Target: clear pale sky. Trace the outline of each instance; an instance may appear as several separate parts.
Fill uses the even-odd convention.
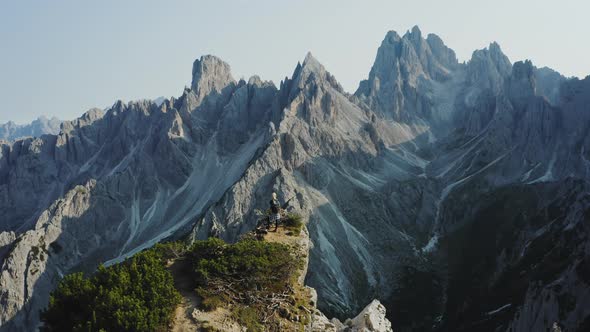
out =
[[[178,96],[185,85],[190,85],[192,61],[204,54],[215,54],[231,64],[235,79],[256,74],[278,85],[281,79],[291,75],[298,61],[302,61],[307,51],[311,51],[341,83],[347,91],[354,92],[360,80],[367,76],[379,45],[389,29],[402,34],[416,24],[424,34],[436,32],[457,54],[460,61],[467,61],[474,50],[486,47],[491,41],[497,41],[511,61],[531,59],[537,67],[549,66],[567,76],[584,77],[590,73],[590,3],[586,0],[505,0],[485,1],[463,0],[350,1],[344,0],[225,0],[195,1],[103,0],[99,1],[61,0],[0,0],[0,123],[12,120],[21,123],[28,122],[40,115],[56,116],[62,119],[73,119],[92,107],[108,107],[118,99],[126,101],[144,98]]]

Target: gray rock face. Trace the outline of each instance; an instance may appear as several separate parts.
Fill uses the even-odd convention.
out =
[[[326,316],[319,312],[314,313],[312,325],[309,331],[312,332],[392,332],[391,322],[386,317],[386,308],[377,300],[375,300],[370,303],[355,317],[351,319],[348,319],[343,323],[336,319],[329,320]]]
[[[213,92],[200,100],[196,92],[190,89],[179,100],[169,100],[158,106],[148,101],[125,103],[118,102],[106,112],[91,110],[78,119],[63,124],[60,134],[2,144],[0,159],[0,188],[3,217],[0,221],[3,233],[0,324],[5,330],[31,329],[38,321],[38,310],[46,305],[49,292],[61,275],[75,271],[91,271],[101,262],[116,262],[162,239],[184,231],[206,207],[216,202],[227,189],[238,180],[266,139],[271,109],[269,101],[277,92],[273,85],[253,79],[250,84],[228,83],[222,99]],[[219,87],[209,70],[218,71],[210,66],[197,70],[200,79],[195,79],[197,91]],[[258,116],[263,122],[240,123],[230,128],[237,109]],[[234,145],[216,127],[232,132],[231,139],[242,139]],[[86,192],[84,204],[76,204],[77,190]],[[210,62],[228,68],[221,60],[208,57],[204,64]],[[52,253],[50,245],[55,242],[59,252]],[[5,239],[17,238],[10,244],[5,246]],[[41,259],[37,252],[46,252]],[[25,277],[34,270],[33,277]],[[68,220],[59,223],[51,220]]]
[[[368,332],[392,332],[391,324],[387,318],[385,317],[386,311],[385,307],[378,301],[374,300],[357,316],[351,320],[350,327],[351,325],[351,331]]]
[[[4,124],[0,124],[0,140],[14,141],[14,140],[25,137],[39,137],[46,134],[55,134],[59,133],[60,127],[62,121],[54,117],[50,119],[42,116],[26,125],[18,125],[13,122],[9,122]]]
[[[469,83],[482,90],[492,90],[492,93],[497,93],[501,90],[504,80],[511,74],[512,66],[509,60],[502,52],[500,47],[497,43],[493,42],[486,49],[474,51],[471,59],[467,65],[467,80]]]
[[[210,98],[212,103],[216,102],[217,98],[222,98],[228,94],[229,90],[225,89],[230,85],[235,84],[229,65],[218,58],[210,55],[206,55],[194,61],[192,75],[193,75],[191,87],[195,94],[197,103],[199,103],[206,97]]]
[[[565,77],[557,72],[547,67],[541,68],[535,68],[535,77],[537,90],[537,94],[546,97],[553,106],[559,104],[560,98],[560,89],[562,84],[567,81]]]
[[[367,81],[362,81],[355,95],[367,103],[370,108],[397,121],[408,123],[415,122],[419,119],[429,119],[433,110],[431,102],[423,91],[431,88],[430,81],[437,82],[444,82],[451,78],[451,73],[460,66],[453,51],[444,45],[441,39],[435,35],[429,35],[426,40],[422,38],[421,31],[416,27],[402,37],[393,31],[389,32],[378,50],[376,59]]]
[[[209,55],[194,62],[192,86],[179,97],[157,104],[147,101],[116,104],[106,111],[92,110],[76,120],[63,123],[61,133],[0,144],[0,286],[0,324],[2,330],[31,329],[38,323],[38,310],[47,303],[48,293],[61,275],[75,271],[92,271],[97,264],[117,262],[165,238],[188,236],[198,240],[215,234],[231,242],[256,225],[256,209],[266,209],[272,190],[283,200],[293,197],[289,209],[305,217],[313,244],[306,283],[317,289],[320,309],[329,317],[351,317],[376,298],[384,305],[394,329],[419,331],[468,329],[525,331],[550,329],[555,321],[563,330],[582,331],[588,326],[588,231],[590,152],[590,78],[566,80],[547,69],[536,69],[530,61],[511,63],[496,43],[474,52],[470,62],[459,64],[454,53],[435,34],[424,38],[418,27],[402,36],[390,31],[380,47],[367,80],[362,82],[354,95],[347,94],[329,72],[310,54],[278,88],[256,76],[247,81],[233,81],[229,65]],[[388,329],[385,320],[362,317],[354,325]],[[378,304],[367,315],[384,316]]]

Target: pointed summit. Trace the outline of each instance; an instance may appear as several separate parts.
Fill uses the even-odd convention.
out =
[[[193,62],[192,79],[191,88],[195,93],[199,101],[212,92],[221,93],[225,87],[235,82],[231,74],[231,66],[216,56],[210,55],[205,55]]]
[[[291,78],[292,79],[286,79],[284,83],[287,91],[289,91],[287,100],[290,100],[301,91],[312,86],[323,86],[325,87],[330,86],[341,93],[345,93],[342,87],[337,81],[313,55],[309,51],[305,57],[303,63],[298,63]]]
[[[492,89],[492,91],[497,92],[501,89],[504,79],[509,76],[512,70],[512,66],[508,58],[503,53],[498,43],[493,42],[486,48],[474,51],[470,60],[467,64],[467,78],[469,83],[484,89]]]
[[[426,41],[429,46],[432,53],[440,63],[444,66],[448,68],[456,68],[459,64],[455,52],[451,48],[447,47],[441,38],[435,34],[431,33],[427,35]]]
[[[488,49],[492,52],[502,52],[501,49],[500,45],[495,41],[494,41],[489,44]]]
[[[308,52],[306,55],[305,59],[304,59],[302,67],[305,68],[309,69],[310,71],[314,71],[314,72],[323,70],[323,67],[317,59],[313,56],[311,52]]]
[[[508,60],[508,59],[503,52],[499,44],[495,41],[492,41],[488,46],[488,47],[474,51],[471,58],[481,56],[486,56],[498,61],[505,62],[507,62],[503,60]],[[509,60],[507,64],[510,64]]]
[[[421,79],[426,78],[441,82],[448,80],[455,69],[459,66],[454,52],[443,43],[441,39],[434,35],[429,35],[427,41],[422,37],[422,33],[418,27],[414,26],[411,31],[406,32],[401,39],[395,31],[389,31],[379,48],[373,65],[369,73],[368,79],[361,82],[355,94],[368,105],[380,113],[389,116],[398,121],[410,122],[425,114],[418,114],[423,111],[423,107],[417,103],[415,98],[409,96],[406,101],[406,95],[411,96],[412,89],[416,89]]]
[[[418,26],[416,25],[410,30],[406,31],[406,32],[401,39],[411,43],[414,47],[418,47],[419,49],[421,43],[423,42],[422,33]]]
[[[293,73],[291,80],[295,85],[299,85],[301,82],[305,82],[310,75],[314,73],[318,76],[322,76],[321,72],[325,72],[324,68],[319,62],[312,54],[311,52],[307,52],[303,62],[304,63],[298,62],[296,67]]]
[[[492,58],[493,59],[497,61],[506,63],[506,59],[508,64],[510,64],[510,62],[506,55],[503,52],[499,44],[495,41],[494,41],[489,44],[488,49],[490,54]]]
[[[513,100],[521,104],[528,98],[535,94],[536,86],[534,71],[534,66],[530,60],[527,60],[515,62],[512,68],[511,74],[508,80],[508,91]]]
[[[387,32],[386,36],[383,41],[382,44],[386,43],[390,44],[394,44],[399,42],[401,39],[400,35],[395,31],[393,30],[391,30]]]
[[[313,56],[311,52],[312,51],[308,51],[304,59],[304,63],[310,61],[314,61],[318,62],[317,61]]]
[[[302,64],[298,63],[292,77],[293,81],[298,85],[302,82],[305,82],[310,75],[314,74],[317,78],[324,76],[326,70],[317,59],[313,56],[311,52],[308,52]]]
[[[412,39],[419,40],[422,38],[422,33],[418,26],[416,24],[411,30],[410,34],[409,35]]]

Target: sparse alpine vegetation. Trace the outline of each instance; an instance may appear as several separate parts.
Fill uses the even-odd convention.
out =
[[[42,314],[42,320],[45,324],[43,331],[153,331],[166,331],[171,321],[173,312],[176,306],[180,301],[180,295],[173,285],[173,279],[171,274],[165,267],[164,257],[162,253],[161,246],[140,253],[120,264],[108,267],[101,266],[93,276],[85,276],[81,273],[76,273],[66,276],[60,283],[56,290],[51,293],[49,306]]]
[[[177,279],[189,277],[192,281],[189,291],[198,295],[200,309],[211,312],[222,306],[230,311],[233,319],[249,331],[277,331],[286,324],[291,324],[297,329],[302,329],[308,323],[311,310],[309,295],[297,281],[304,266],[304,262],[295,245],[268,241],[250,234],[234,244],[229,244],[220,239],[211,238],[188,245],[181,242],[170,242],[157,245],[136,255],[122,263],[108,267],[101,266],[92,277],[77,273],[66,276],[51,295],[49,307],[42,313],[43,331],[167,331],[173,324],[174,311],[181,301],[181,290]],[[303,224],[300,216],[291,213],[275,237],[289,238],[302,232]],[[207,328],[206,322],[196,321],[195,327]],[[188,268],[176,269],[172,267],[176,262]]]
[[[285,244],[260,241],[253,239],[245,239],[233,244],[226,244],[221,240],[212,238],[205,241],[197,241],[188,252],[195,274],[196,290],[202,299],[202,309],[211,311],[221,306],[229,307],[235,319],[241,324],[247,327],[249,331],[259,331],[268,330],[267,324],[271,325],[277,317],[290,318],[294,315],[304,317],[306,313],[305,309],[296,307],[300,305],[304,306],[304,301],[297,289],[297,271],[302,268],[303,262],[293,254],[295,249]],[[306,323],[304,319],[300,319],[302,324]]]

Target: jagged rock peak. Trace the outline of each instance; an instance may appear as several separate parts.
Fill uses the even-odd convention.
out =
[[[557,105],[560,100],[561,88],[563,83],[567,81],[566,77],[562,75],[558,72],[550,68],[546,67],[540,68],[535,68],[534,73],[535,73],[536,93],[547,98],[549,102],[553,105]]]
[[[490,52],[498,54],[503,54],[503,53],[499,44],[495,41],[494,41],[489,44],[488,48]]]
[[[71,131],[77,128],[88,126],[92,124],[96,121],[102,119],[106,113],[102,109],[96,108],[92,108],[83,114],[78,118],[74,120],[61,122],[60,131],[66,133]],[[113,108],[119,105],[124,105],[122,101],[118,100],[113,107]]]
[[[509,92],[513,98],[521,99],[529,97],[535,94],[536,88],[535,76],[534,71],[534,66],[530,60],[514,62],[509,82]]]
[[[93,108],[91,109],[90,109],[81,116],[80,118],[85,120],[89,122],[92,122],[103,117],[105,113],[102,109],[97,108]]]
[[[385,38],[382,43],[382,44],[385,43],[393,44],[398,42],[402,39],[401,38],[397,32],[392,30],[388,31]]]
[[[308,52],[305,58],[303,63],[303,67],[308,69],[312,71],[320,71],[324,69],[317,59],[313,56],[311,52]]]
[[[498,71],[505,73],[509,73],[511,69],[511,63],[507,56],[503,52],[499,44],[495,41],[490,43],[488,47],[479,50],[475,50],[472,55],[471,62],[475,60],[484,58],[492,63],[497,67]]]
[[[253,75],[255,76],[251,76],[248,81],[248,85],[261,85],[263,82],[259,76],[257,75]]]
[[[379,48],[377,54],[374,64],[369,75],[369,82],[376,76],[391,76],[391,70],[396,72],[400,70],[407,73],[405,79],[413,80],[415,77],[424,73],[435,79],[442,80],[446,79],[446,74],[459,65],[454,51],[446,46],[440,37],[430,33],[425,40],[422,36],[422,33],[418,26],[414,26],[411,30],[406,32],[402,38],[396,31],[389,31],[386,35]],[[396,69],[399,65],[400,69]]]
[[[199,59],[195,60],[193,64],[191,89],[194,91],[199,101],[209,94],[214,91],[221,93],[224,88],[233,83],[235,83],[235,81],[231,74],[231,66],[219,58],[212,55],[204,55]]]
[[[528,60],[515,62],[512,69],[512,77],[515,79],[528,79],[526,80],[533,78],[534,73],[533,72],[534,68],[532,62],[533,61],[526,59]]]
[[[432,53],[438,60],[442,64],[449,68],[456,68],[459,64],[455,51],[448,47],[440,37],[435,34],[431,33],[427,35],[426,41],[430,48]]]
[[[401,37],[394,31],[389,31],[378,49],[376,57],[367,79],[361,82],[354,95],[379,113],[390,116],[399,121],[406,121],[415,120],[421,111],[408,111],[414,106],[407,106],[415,102],[416,97],[410,97],[407,104],[404,96],[413,95],[423,79],[441,82],[445,82],[452,78],[452,74],[459,66],[455,52],[446,46],[438,36],[430,34],[425,40],[417,25]],[[416,109],[422,109],[421,105],[414,105]]]
[[[307,85],[313,82],[315,84],[328,84],[338,91],[344,94],[344,91],[340,84],[336,81],[335,77],[331,75],[319,61],[313,56],[311,52],[308,52],[302,64],[298,62],[292,78],[290,81],[291,84],[290,93],[291,98],[299,90],[304,88]]]
[[[253,75],[248,79],[247,84],[248,86],[265,87],[271,87],[275,89],[276,89],[276,87],[273,81],[262,80],[258,75]]]
[[[498,43],[493,42],[486,48],[474,51],[470,60],[467,65],[467,78],[469,83],[484,89],[492,89],[496,94],[501,88],[505,79],[509,76],[512,70],[512,66],[507,56],[502,51]]]
[[[504,54],[500,46],[497,42],[493,41],[488,47],[488,49],[491,57],[496,63],[500,63],[504,65],[504,66],[508,65],[509,66],[510,65],[510,61],[508,57]]]
[[[305,79],[314,72],[316,76],[322,76],[326,71],[323,65],[313,56],[311,52],[308,52],[305,57],[302,63],[298,62],[293,74],[292,79],[294,81],[299,81],[301,77]]]
[[[450,68],[455,68],[458,64],[455,52],[446,46],[441,38],[435,34],[431,33],[426,36],[426,39],[423,38],[423,33],[417,25],[408,31],[401,38],[396,31],[389,31],[382,43],[382,46],[387,44],[396,46],[398,55],[409,52],[404,52],[400,43],[405,44],[405,47],[411,46],[421,62],[428,61],[427,58],[433,55],[435,60],[445,67]],[[422,64],[427,66],[429,64]]]
[[[422,33],[418,26],[416,24],[409,32],[408,30],[404,36],[404,37],[410,40],[415,43],[420,43],[422,40]]]

